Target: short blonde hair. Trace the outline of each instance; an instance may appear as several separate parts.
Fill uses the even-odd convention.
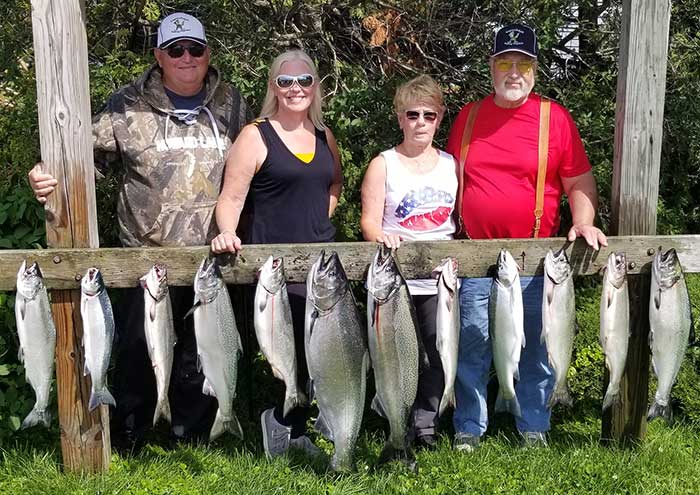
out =
[[[316,89],[314,90],[312,102],[308,110],[308,115],[313,124],[318,130],[325,130],[325,125],[323,121],[321,108],[322,104],[322,96],[320,80],[318,74],[317,68],[311,58],[303,50],[289,50],[277,56],[272,63],[269,71],[267,89],[260,114],[260,118],[269,118],[276,114],[278,107],[278,102],[272,87],[275,83],[276,77],[280,74],[282,65],[287,62],[299,60],[305,63],[309,68],[309,72],[313,75],[316,85]]]
[[[410,106],[418,104],[424,104],[433,107],[440,112],[444,111],[443,97],[441,89],[437,82],[428,75],[422,75],[406,82],[397,88],[393,101],[394,109],[398,114],[404,111]]]

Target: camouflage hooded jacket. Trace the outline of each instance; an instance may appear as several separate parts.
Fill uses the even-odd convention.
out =
[[[206,80],[206,95],[202,109],[190,117],[190,124],[179,119],[162,83],[160,68],[155,64],[135,82],[120,89],[111,96],[104,110],[93,119],[93,134],[96,165],[104,173],[111,164],[121,161],[122,166],[117,211],[121,241],[124,246],[185,246],[206,244],[217,232],[213,215],[222,180],[226,153],[242,126],[246,124],[247,106],[238,91],[222,82],[216,69],[210,66]]]

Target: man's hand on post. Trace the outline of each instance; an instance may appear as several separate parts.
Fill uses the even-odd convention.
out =
[[[568,241],[573,242],[578,237],[583,237],[588,245],[595,250],[598,251],[600,246],[607,247],[607,238],[603,232],[595,226],[583,224],[581,225],[576,225],[572,226],[568,233],[567,237]]]
[[[31,170],[28,175],[30,185],[36,198],[41,204],[45,204],[47,201],[47,197],[54,191],[58,181],[50,174],[43,173],[42,168],[42,162],[38,162]]]

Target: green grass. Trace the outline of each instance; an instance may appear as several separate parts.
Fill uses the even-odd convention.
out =
[[[700,434],[690,426],[680,425],[670,428],[659,422],[652,423],[646,441],[634,449],[601,446],[598,440],[599,422],[584,424],[571,421],[554,426],[549,449],[521,450],[512,432],[502,430],[488,436],[479,451],[467,454],[451,451],[449,438],[443,437],[437,451],[418,453],[419,471],[415,475],[399,464],[373,469],[381,446],[380,432],[362,435],[357,454],[358,473],[338,476],[324,472],[328,461],[313,461],[300,455],[267,461],[254,442],[243,444],[230,438],[211,447],[182,447],[172,450],[150,445],[134,458],[113,455],[111,471],[106,475],[80,476],[61,473],[58,453],[25,446],[2,451],[0,463],[0,493],[5,494],[194,494],[376,494],[548,494],[695,494],[700,493],[700,473],[697,462],[700,452]],[[330,444],[320,441],[325,450],[330,451]]]

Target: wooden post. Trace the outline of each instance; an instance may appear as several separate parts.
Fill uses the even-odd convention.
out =
[[[612,196],[612,235],[655,235],[658,193],[669,27],[671,11],[670,0],[624,0],[617,91],[614,163]],[[648,275],[629,276],[631,335],[626,369],[621,384],[622,407],[612,407],[612,412],[603,418],[603,437],[628,442],[644,438],[646,430],[646,416],[649,372],[648,319],[649,284]]]
[[[47,204],[47,242],[50,247],[95,248],[99,245],[96,212],[87,49],[84,0],[32,0],[32,20],[36,66],[37,96],[41,149],[44,170],[58,179],[58,185]],[[108,407],[102,406],[91,413],[87,409],[90,387],[89,379],[83,375],[82,328],[79,312],[80,292],[76,290],[52,291],[52,309],[57,330],[56,364],[59,417],[63,462],[66,470],[74,472],[95,472],[109,469],[111,451],[109,433]]]

